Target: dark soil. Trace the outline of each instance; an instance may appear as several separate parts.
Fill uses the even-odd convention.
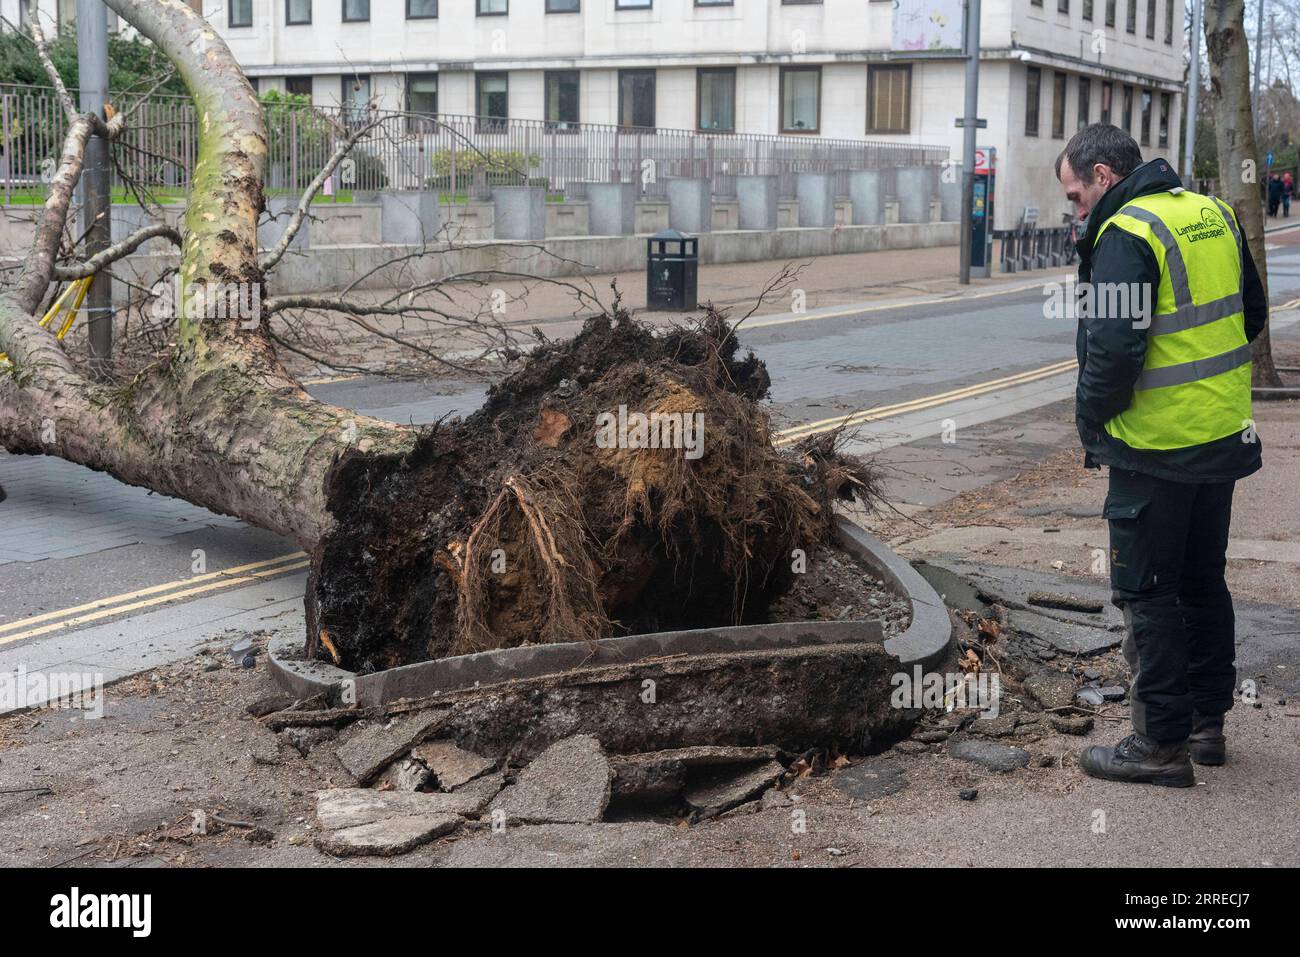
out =
[[[695,326],[656,333],[616,307],[613,315],[593,317],[573,340],[540,343],[518,371],[491,389],[484,407],[465,419],[445,421],[427,430],[412,452],[400,458],[355,452],[338,463],[331,478],[330,501],[337,527],[315,550],[309,595],[309,653],[362,673],[431,658],[538,642],[580,641],[611,635],[766,621],[796,581],[791,559],[797,548],[814,555],[831,542],[835,498],[871,498],[875,483],[870,468],[837,455],[834,436],[823,436],[781,453],[772,447],[768,415],[760,403],[771,384],[765,366],[751,353],[741,356],[725,318],[711,311]],[[682,448],[601,448],[597,418],[622,406],[631,412],[704,416],[702,454],[689,459]],[[863,594],[826,595],[816,605],[864,605]]]

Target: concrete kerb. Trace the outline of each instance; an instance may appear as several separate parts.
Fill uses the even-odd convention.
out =
[[[358,707],[488,686],[512,680],[543,677],[611,665],[624,665],[686,653],[694,655],[767,650],[780,651],[798,647],[879,643],[884,633],[878,620],[793,622],[678,631],[602,639],[589,643],[555,644],[503,649],[412,664],[361,676],[324,662],[302,659],[303,638],[282,636],[271,641],[267,657],[277,681],[289,692],[304,699],[322,693],[337,702],[344,682],[351,682]],[[906,632],[883,642],[885,651],[898,658],[900,668],[930,667],[945,655],[952,638],[951,622],[938,594],[920,574],[879,540],[844,517],[836,520],[841,543],[898,594],[906,595],[912,604],[912,621]]]

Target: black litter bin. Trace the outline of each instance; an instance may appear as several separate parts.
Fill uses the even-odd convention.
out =
[[[647,310],[695,310],[697,301],[698,238],[686,235],[677,230],[669,229],[652,235],[647,242]]]

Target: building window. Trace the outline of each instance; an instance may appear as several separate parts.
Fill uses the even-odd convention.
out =
[[[615,5],[615,10],[638,9],[650,9],[652,6],[652,0],[616,0]]]
[[[1125,132],[1132,133],[1133,87],[1125,85],[1123,89],[1121,119],[1121,126]]]
[[[1116,23],[1116,10],[1117,0],[1106,0],[1105,17],[1105,25],[1108,27],[1114,27]]]
[[[1067,90],[1067,74],[1058,71],[1054,73],[1053,100],[1052,131],[1053,138],[1060,139],[1064,137],[1065,127],[1066,96]]]
[[[1091,86],[1089,78],[1079,76],[1078,81],[1078,113],[1076,125],[1076,130],[1081,129],[1088,125],[1090,120],[1090,106]]]
[[[508,0],[477,0],[476,16],[485,16],[508,15]]]
[[[228,13],[228,27],[252,27],[252,0],[229,0]],[[27,4],[20,3],[20,7]]]
[[[546,0],[545,9],[545,13],[575,13],[580,12],[580,0]]]
[[[370,77],[366,75],[341,76],[341,102],[344,121],[350,125],[362,123],[369,111],[371,90]]]
[[[1040,99],[1041,70],[1037,67],[1027,67],[1026,76],[1026,97],[1025,136],[1038,136]]]
[[[312,76],[290,76],[285,78],[285,85],[286,93],[292,96],[304,96],[310,99],[312,95]]]
[[[548,130],[564,130],[576,132],[579,121],[580,84],[579,71],[546,71],[545,76],[545,117]]]
[[[782,5],[796,5],[817,4],[821,4],[824,0],[781,0]]]
[[[699,7],[714,6],[730,6],[734,5],[734,0],[694,0],[695,6]]]
[[[619,125],[625,128],[653,128],[655,124],[656,84],[656,74],[654,70],[620,70],[618,75],[619,83],[619,100],[618,107]]]
[[[717,132],[735,132],[735,106],[736,72],[734,68],[703,68],[697,70],[697,128],[702,131]]]
[[[1113,83],[1110,81],[1103,81],[1101,88],[1101,98],[1099,122],[1106,124],[1111,124],[1112,120]]]
[[[891,66],[868,66],[868,103],[867,132],[872,133],[910,133],[910,91],[911,65]]]
[[[1174,0],[1166,0],[1165,8],[1166,10],[1166,18],[1164,34],[1164,43],[1167,45],[1172,45],[1173,39],[1173,32],[1175,9]]]
[[[408,113],[432,116],[438,113],[438,75],[434,73],[416,73],[407,75],[406,92],[406,109]]]
[[[1138,0],[1128,0],[1126,15],[1126,32],[1132,34],[1136,33],[1137,8]]]
[[[1068,14],[1070,10],[1070,0],[1058,0],[1058,12],[1061,13]]]
[[[1169,124],[1171,104],[1171,94],[1167,93],[1161,93],[1160,104],[1158,139],[1159,147],[1169,147]]]
[[[781,102],[781,132],[805,132],[814,133],[819,132],[821,67],[782,67],[780,74]]]
[[[507,126],[508,110],[508,74],[504,72],[476,73],[476,110],[478,132],[495,133],[505,132]]]
[[[312,24],[312,11],[311,0],[285,0],[285,7],[286,25],[301,25]]]
[[[1043,6],[1043,0],[1031,0],[1031,5],[1041,7]]]
[[[1147,0],[1147,9],[1146,14],[1147,18],[1146,25],[1146,38],[1154,40],[1157,10],[1156,0]]]
[[[406,0],[406,16],[407,20],[416,19],[432,19],[438,17],[438,0]]]
[[[1152,108],[1153,94],[1151,90],[1145,89],[1141,91],[1140,140],[1141,145],[1150,145],[1150,125]]]
[[[1094,5],[1093,0],[1083,0],[1082,5],[1082,18],[1087,21],[1093,21],[1094,17]]]
[[[342,0],[342,21],[347,22],[364,22],[370,20],[370,0]]]

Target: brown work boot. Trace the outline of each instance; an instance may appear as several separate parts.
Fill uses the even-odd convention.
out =
[[[1187,742],[1161,744],[1139,733],[1133,733],[1113,747],[1093,746],[1084,750],[1080,757],[1080,766],[1090,776],[1107,780],[1136,783],[1147,783],[1169,787],[1189,787],[1195,784],[1194,772],[1188,756]]]
[[[1224,716],[1205,716],[1198,714],[1194,718],[1192,731],[1188,741],[1188,747],[1191,760],[1197,764],[1216,766],[1226,764],[1226,738],[1224,734]]]

